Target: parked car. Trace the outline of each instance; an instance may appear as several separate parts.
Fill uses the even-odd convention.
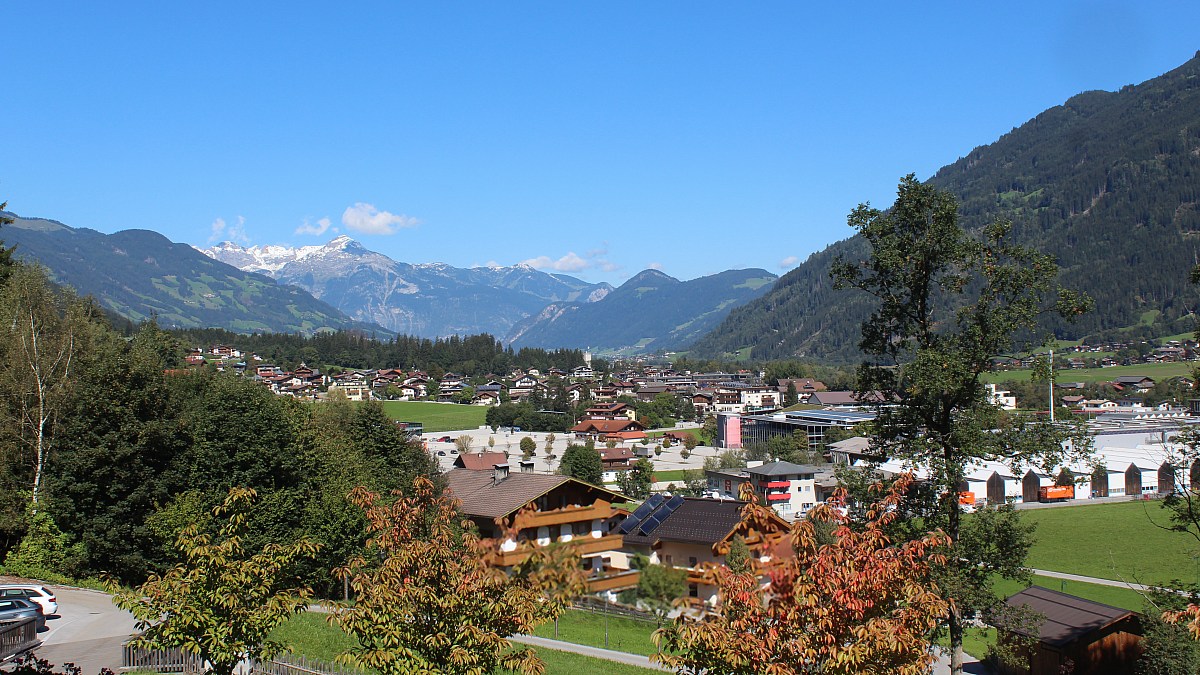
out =
[[[44,630],[46,626],[46,620],[41,608],[38,604],[24,598],[13,597],[0,599],[0,623],[9,623],[31,618],[35,620],[35,626],[37,630]]]
[[[436,439],[437,442],[453,442],[453,440],[450,435],[446,435]]]
[[[446,451],[442,450],[437,451],[437,453],[438,456],[445,456],[447,455]]]
[[[5,584],[0,586],[0,599],[6,599],[10,597],[23,597],[40,606],[45,616],[57,615],[58,605],[55,594],[41,585],[33,584]]]

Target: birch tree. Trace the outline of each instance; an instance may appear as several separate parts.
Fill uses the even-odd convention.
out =
[[[17,447],[23,473],[27,475],[31,509],[36,511],[45,479],[44,473],[51,444],[54,425],[71,385],[72,370],[81,342],[85,342],[86,308],[70,291],[53,287],[41,268],[15,264],[0,296],[0,389],[3,393],[6,431],[10,441]]]

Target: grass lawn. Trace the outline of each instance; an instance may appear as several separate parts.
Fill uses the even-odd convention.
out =
[[[476,429],[485,423],[487,406],[479,406],[410,401],[385,401],[381,403],[385,411],[393,420],[421,422],[426,432],[439,432]]]
[[[686,469],[678,469],[676,470],[654,471],[653,475],[656,482],[673,482],[682,485],[685,480],[685,475]],[[690,471],[703,475],[703,470],[698,468]]]
[[[338,628],[329,624],[326,615],[318,613],[306,613],[295,617],[275,631],[272,638],[289,645],[294,653],[309,658],[332,663],[337,654],[353,646],[355,641]],[[547,675],[578,675],[582,673],[605,673],[609,675],[642,675],[656,671],[550,649],[537,649],[538,654],[545,663]],[[615,651],[621,649],[611,640],[621,639],[627,642],[637,642],[636,634],[632,627],[623,625],[640,623],[610,616],[610,644]],[[587,621],[577,621],[567,618],[560,621],[560,639],[583,644],[589,644],[580,640],[570,640],[561,632],[568,627],[578,635],[584,635],[577,626],[587,625]],[[553,637],[553,624],[548,632],[538,631],[539,636]],[[600,641],[597,646],[603,646],[603,627],[601,623]],[[648,644],[648,636],[653,626],[642,635]],[[575,612],[585,615],[589,612]],[[629,653],[635,650],[625,649]]]
[[[1077,369],[1055,369],[1055,380],[1059,382],[1094,382],[1109,381],[1121,375],[1142,375],[1150,377],[1158,381],[1176,376],[1190,376],[1191,370],[1195,364],[1188,362],[1144,364],[1128,366],[1117,366],[1105,368]],[[983,374],[983,382],[996,383],[1008,381],[1028,381],[1033,373],[1029,370],[1008,370]]]
[[[559,620],[557,638],[553,622],[544,624],[535,630],[536,636],[601,648],[605,648],[605,614],[583,610],[567,610]],[[650,636],[658,628],[656,624],[608,614],[607,620],[608,634],[608,648],[613,650],[643,655],[649,655],[656,652]]]
[[[345,633],[338,627],[329,624],[327,613],[307,612],[292,618],[274,631],[271,638],[289,646],[297,654],[308,658],[332,663],[337,655],[355,646],[356,640]]]
[[[1144,584],[1163,584],[1175,579],[1194,581],[1200,579],[1200,566],[1195,556],[1200,546],[1189,536],[1164,530],[1157,526],[1169,522],[1158,501],[1131,501],[1114,503],[1027,510],[1023,514],[1029,521],[1037,523],[1036,540],[1026,564],[1034,568]]]

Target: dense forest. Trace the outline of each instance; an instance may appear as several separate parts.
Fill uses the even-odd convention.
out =
[[[0,257],[0,480],[0,559],[8,572],[45,579],[109,576],[130,584],[173,561],[170,544],[177,529],[187,523],[209,524],[209,510],[223,499],[231,486],[253,487],[259,494],[251,546],[308,535],[321,544],[321,554],[303,574],[320,589],[330,590],[329,570],[363,543],[362,513],[346,501],[346,494],[357,484],[384,491],[410,485],[416,475],[436,475],[436,466],[422,447],[397,428],[378,404],[353,404],[341,399],[317,406],[275,395],[250,379],[204,370],[177,370],[183,353],[179,339],[149,321],[128,338],[112,328],[97,305],[51,283],[41,270]]]
[[[979,147],[936,173],[928,182],[957,196],[962,225],[975,233],[998,218],[1013,222],[1012,241],[1052,254],[1061,266],[1060,283],[1091,295],[1097,308],[1073,324],[1051,323],[1060,338],[1073,339],[1111,333],[1114,329],[1142,325],[1161,335],[1190,331],[1197,296],[1187,277],[1200,252],[1200,119],[1200,56],[1168,74],[1116,92],[1085,92],[1043,113],[989,145]],[[750,357],[760,360],[803,356],[844,363],[858,360],[859,326],[869,313],[866,299],[853,291],[835,291],[828,272],[836,259],[861,260],[867,250],[857,237],[835,243],[780,279],[770,293],[733,311],[722,325],[693,345],[696,356],[730,355],[750,347]]]
[[[546,370],[553,367],[568,369],[584,364],[584,352],[571,349],[548,350],[537,348],[511,349],[490,335],[454,336],[434,340],[409,336],[400,336],[390,339],[377,339],[357,331],[322,332],[313,335],[266,333],[246,335],[219,329],[186,329],[171,332],[181,343],[188,347],[205,348],[220,344],[232,346],[284,368],[293,368],[301,363],[311,366],[332,366],[351,369],[390,368],[425,371],[437,377],[446,372],[455,372],[472,378],[489,375],[506,376],[515,368]]]

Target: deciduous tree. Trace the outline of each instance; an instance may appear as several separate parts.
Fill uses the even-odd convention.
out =
[[[285,647],[269,639],[271,632],[292,615],[306,610],[312,589],[296,584],[293,570],[298,561],[316,554],[317,545],[304,539],[290,544],[268,544],[259,552],[248,551],[243,544],[249,512],[256,496],[252,489],[233,488],[222,505],[214,509],[214,516],[227,519],[216,538],[200,532],[194,524],[180,531],[176,545],[182,561],[137,588],[116,593],[113,604],[133,614],[142,633],[133,639],[132,646],[149,649],[181,648],[202,658],[213,675],[230,675],[240,661],[268,659]]]
[[[602,484],[603,467],[600,455],[596,450],[576,444],[570,444],[564,452],[559,468],[559,473],[596,485]]]
[[[877,453],[910,461],[928,473],[939,502],[927,524],[943,527],[951,542],[950,567],[959,567],[961,511],[956,494],[969,465],[976,460],[994,460],[1036,466],[1048,474],[1091,448],[1086,438],[1064,443],[1077,430],[1005,414],[987,400],[981,377],[993,367],[994,356],[1022,351],[1047,337],[1037,332],[1039,315],[1050,310],[1069,320],[1090,308],[1089,300],[1055,286],[1058,268],[1049,256],[1008,243],[1009,224],[994,222],[976,239],[959,226],[955,197],[920,182],[911,175],[901,179],[895,204],[887,213],[860,204],[849,216],[849,223],[869,245],[869,256],[863,261],[838,260],[832,271],[837,287],[863,290],[876,304],[876,310],[862,326],[861,350],[869,359],[858,368],[857,392],[878,403],[873,448]],[[951,596],[947,620],[953,673],[962,672],[962,640],[967,617],[984,607],[968,605],[967,598]]]
[[[653,635],[661,653],[654,658],[681,673],[707,672],[713,675],[757,675],[895,673],[900,675],[926,673],[934,657],[927,638],[948,607],[928,577],[928,569],[945,561],[937,552],[945,543],[945,536],[935,532],[915,540],[894,544],[885,533],[890,521],[900,517],[898,506],[909,480],[899,481],[871,510],[865,529],[853,528],[837,506],[844,493],[839,492],[832,504],[817,506],[806,519],[796,521],[786,539],[792,553],[780,553],[778,540],[763,536],[754,548],[756,555],[773,555],[756,570],[737,573],[726,567],[710,567],[706,575],[720,587],[720,609],[700,619],[682,616]],[[754,499],[742,511],[754,531],[768,532],[769,510]],[[822,531],[830,533],[830,541],[822,545]],[[762,586],[760,574],[769,582]]]
[[[632,468],[621,473],[618,477],[618,485],[621,492],[635,499],[643,499],[648,497],[653,483],[653,464],[648,458],[640,458],[633,464]]]
[[[543,665],[531,649],[513,649],[508,636],[528,632],[560,611],[562,602],[545,602],[543,583],[550,579],[562,581],[557,575],[522,572],[511,576],[486,564],[485,557],[496,551],[461,523],[455,499],[438,491],[430,480],[418,477],[408,495],[389,502],[365,489],[357,488],[350,497],[366,514],[371,537],[367,555],[353,558],[337,575],[347,578],[356,597],[355,605],[339,609],[330,619],[357,640],[359,645],[339,657],[342,661],[386,675],[427,673],[466,674],[493,673],[501,667],[530,674],[543,672]],[[579,568],[576,558],[569,567]]]

